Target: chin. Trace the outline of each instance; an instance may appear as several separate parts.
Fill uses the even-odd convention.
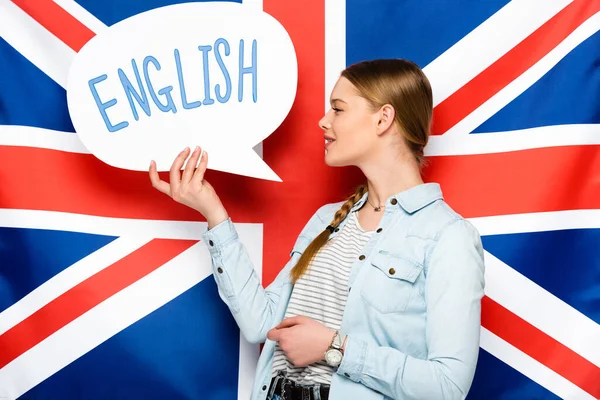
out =
[[[324,158],[326,165],[327,165],[331,167],[343,167],[349,165],[348,163],[334,157],[328,154],[325,154],[325,160]]]

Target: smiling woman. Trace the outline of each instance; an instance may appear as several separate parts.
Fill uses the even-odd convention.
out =
[[[323,205],[312,217],[301,232],[290,254],[290,259],[273,283],[264,289],[231,220],[213,188],[204,178],[208,157],[198,148],[190,155],[189,148],[181,152],[172,165],[169,183],[160,180],[153,164],[150,169],[150,179],[157,189],[203,214],[209,225],[203,236],[211,256],[214,274],[222,300],[227,304],[245,337],[252,342],[265,342],[258,366],[251,400],[329,399],[338,400],[427,399],[465,399],[471,385],[479,352],[480,315],[484,284],[483,249],[478,231],[446,204],[439,185],[422,181],[423,149],[428,140],[432,114],[432,93],[429,82],[418,66],[406,59],[363,61],[343,71],[331,94],[331,108],[319,122],[325,137],[325,163],[331,166],[358,166],[368,180],[344,201]]]

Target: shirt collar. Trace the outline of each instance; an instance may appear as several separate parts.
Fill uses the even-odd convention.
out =
[[[426,184],[421,184],[395,194],[386,199],[385,205],[387,209],[392,209],[399,206],[408,213],[411,214],[442,198],[443,200],[443,195],[439,183],[424,183]],[[359,201],[354,204],[351,211],[355,211],[361,208],[367,200],[368,192],[363,195]],[[396,203],[394,206],[393,202],[394,198]]]

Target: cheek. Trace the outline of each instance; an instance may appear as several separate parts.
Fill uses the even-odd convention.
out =
[[[348,118],[346,119],[336,121],[336,125],[332,124],[332,127],[338,139],[345,147],[347,146],[351,148],[359,148],[365,145],[368,140],[370,126],[369,121],[365,121],[365,119],[357,118]]]
[[[332,122],[331,126],[333,131],[337,138],[346,141],[350,141],[354,139],[359,136],[359,133],[364,131],[365,129],[364,125],[365,121],[360,118],[358,118],[354,115],[347,113],[336,117]]]

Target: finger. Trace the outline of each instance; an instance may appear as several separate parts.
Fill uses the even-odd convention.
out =
[[[186,147],[175,159],[171,167],[170,172],[170,185],[171,195],[178,192],[180,184],[180,171],[182,166],[190,151],[189,147]]]
[[[276,328],[279,329],[285,328],[293,326],[300,324],[302,320],[300,316],[295,316],[293,317],[287,318],[282,321]]]
[[[154,160],[152,160],[150,165],[149,174],[151,182],[154,188],[155,188],[161,192],[170,196],[170,185],[166,182],[160,179],[157,170],[156,164]]]
[[[200,147],[197,146],[189,159],[187,160],[181,181],[185,185],[189,183],[193,176],[196,168],[201,151]]]
[[[207,168],[208,160],[208,155],[206,151],[204,151],[200,160],[200,162],[197,169],[196,170],[192,179],[192,183],[195,184],[199,184],[203,181],[205,172]]]
[[[279,341],[280,333],[277,328],[272,328],[267,334],[267,338],[270,340],[275,341]]]

